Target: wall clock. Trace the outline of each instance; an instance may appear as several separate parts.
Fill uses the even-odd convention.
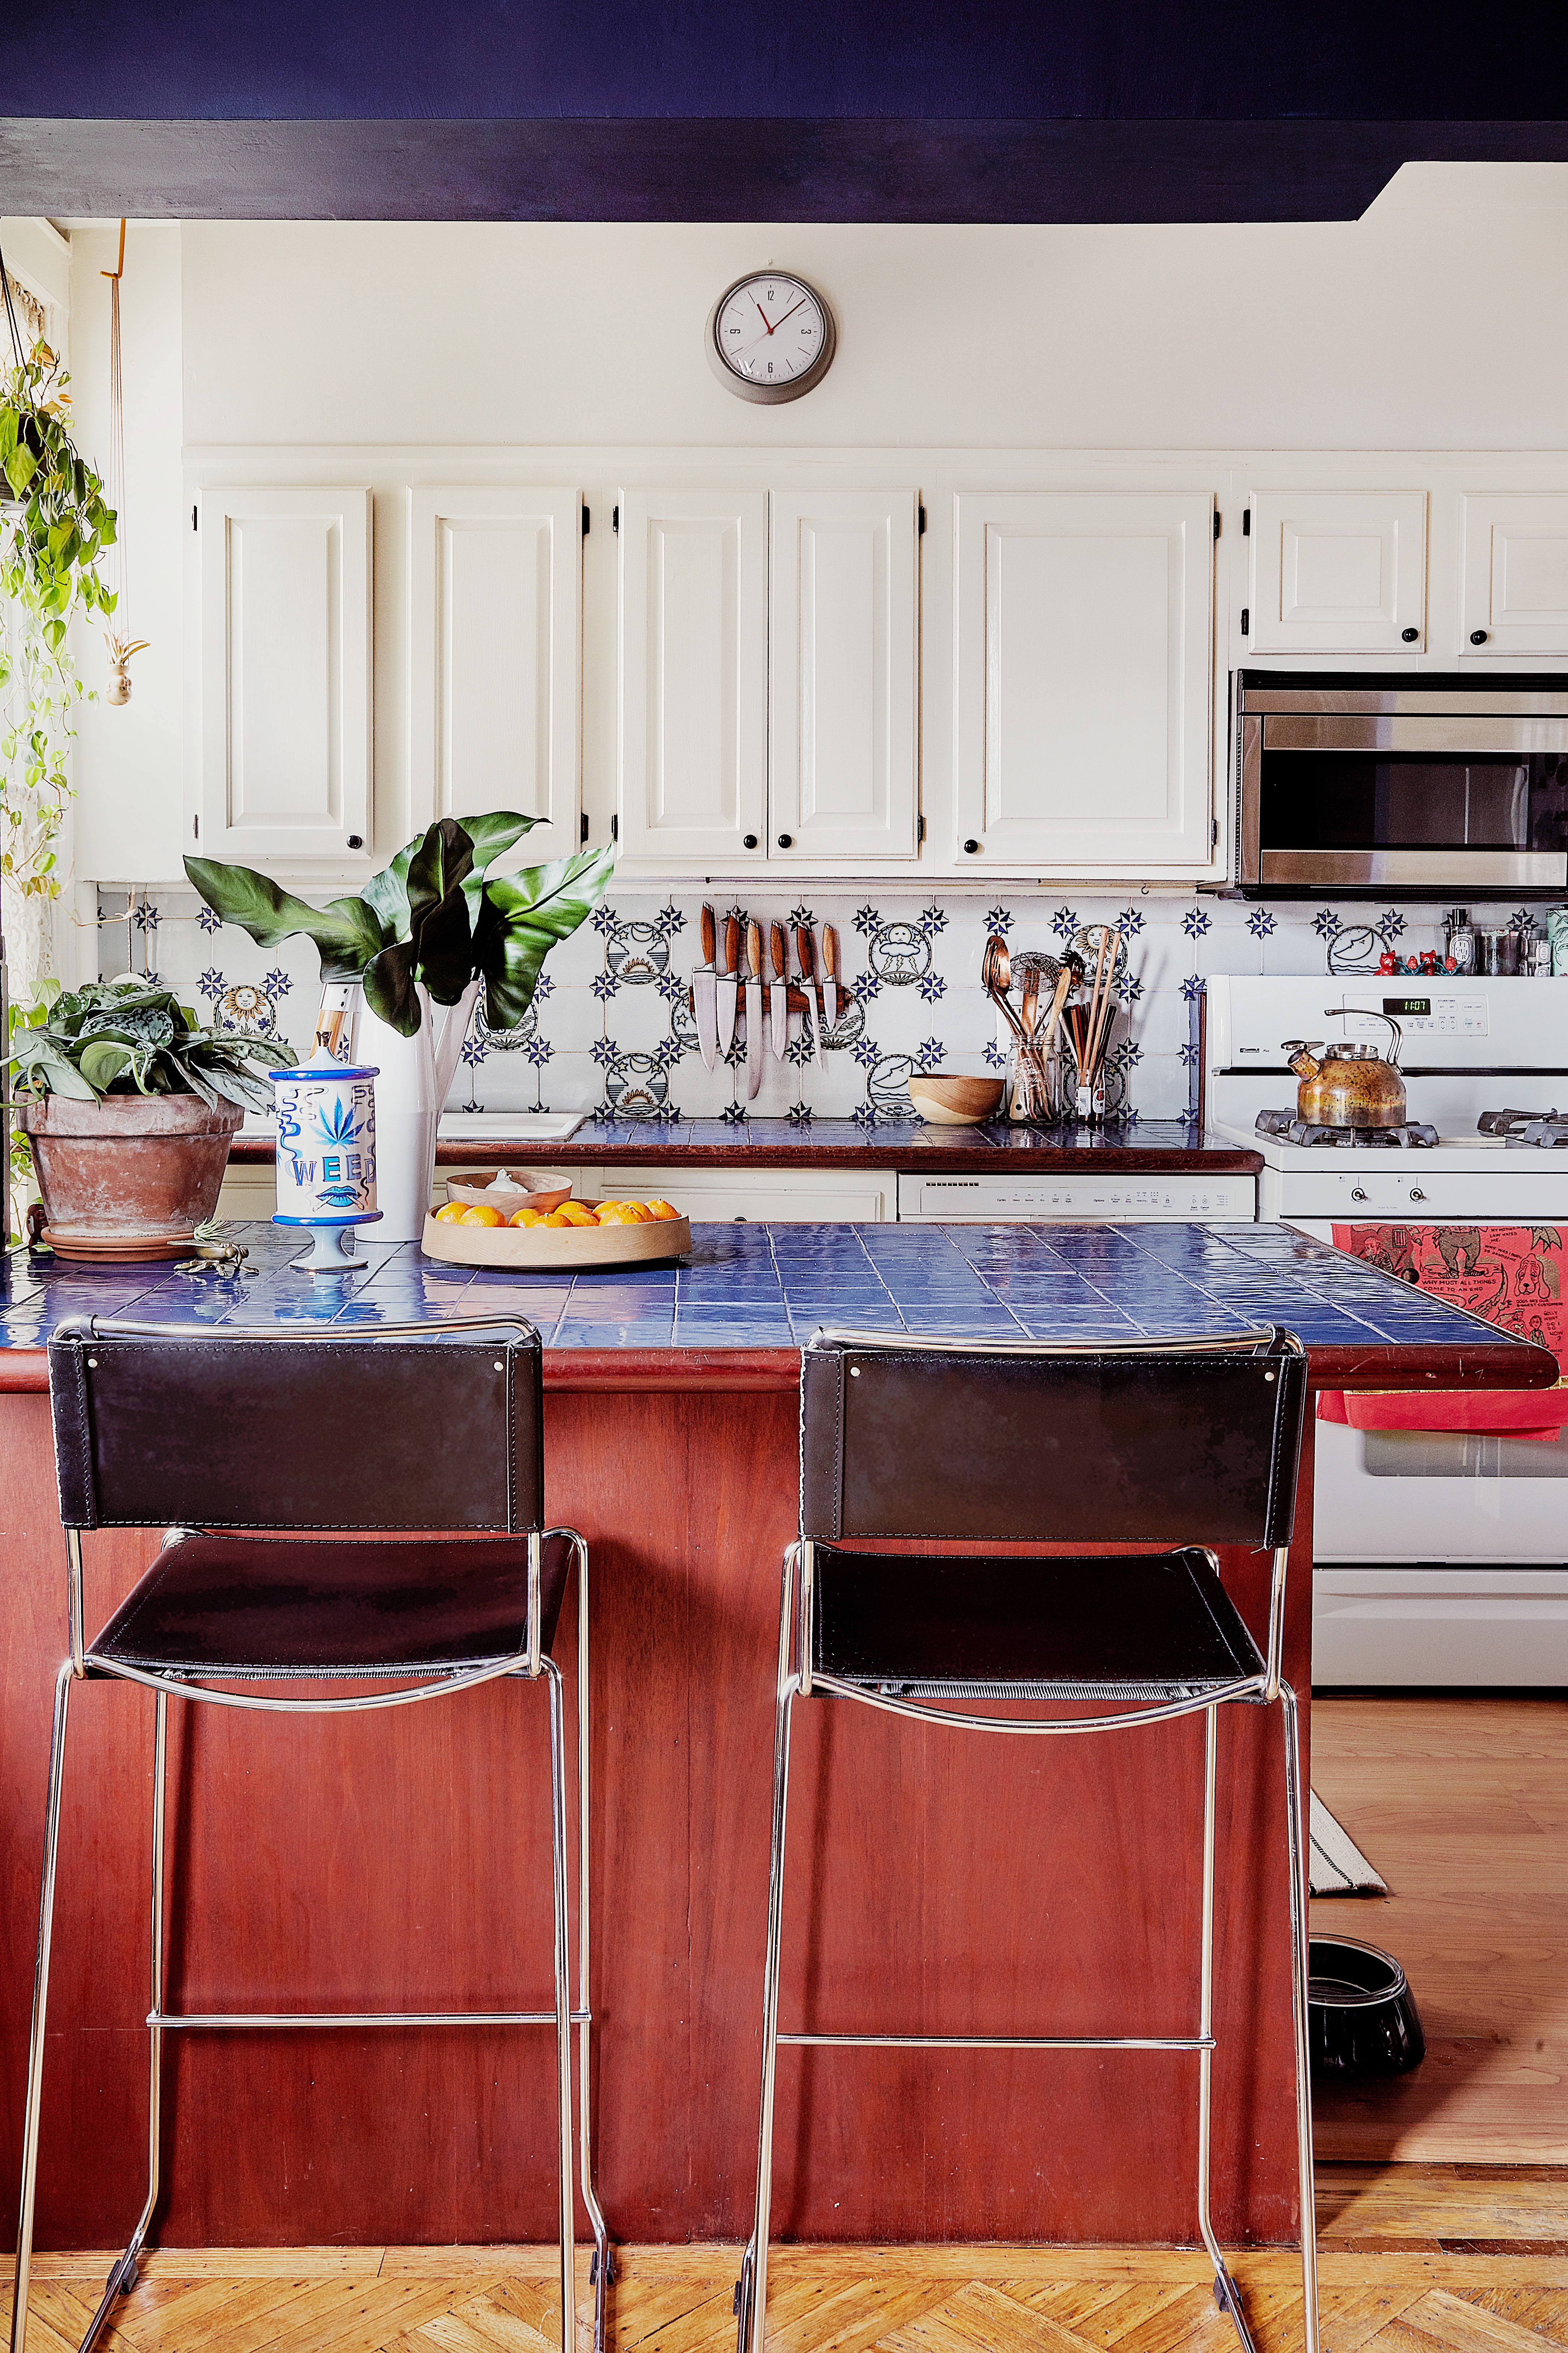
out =
[[[831,364],[836,346],[836,325],[826,300],[810,284],[790,272],[752,272],[731,286],[716,303],[707,323],[706,344],[710,364],[731,391],[750,401],[774,404],[796,399],[818,385]]]

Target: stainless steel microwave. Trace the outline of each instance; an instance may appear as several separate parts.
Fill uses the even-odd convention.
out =
[[[1562,895],[1568,890],[1568,679],[1561,675],[1499,676],[1284,673],[1243,670],[1235,674],[1237,882],[1252,895],[1423,895],[1452,892],[1479,899],[1521,894]]]

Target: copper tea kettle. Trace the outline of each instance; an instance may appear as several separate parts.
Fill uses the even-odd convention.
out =
[[[1406,1119],[1406,1091],[1397,1066],[1402,1032],[1393,1017],[1363,1008],[1326,1008],[1325,1018],[1338,1018],[1352,1013],[1387,1022],[1393,1043],[1386,1060],[1373,1046],[1334,1041],[1320,1048],[1301,1039],[1285,1040],[1282,1046],[1289,1069],[1298,1076],[1298,1117],[1313,1126],[1383,1129],[1401,1126]]]

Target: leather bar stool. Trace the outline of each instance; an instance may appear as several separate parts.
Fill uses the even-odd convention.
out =
[[[163,2042],[168,2031],[394,2027],[553,2027],[555,2039],[563,2353],[571,2353],[574,2313],[571,2034],[578,2033],[581,2188],[595,2237],[595,2345],[601,2351],[611,2253],[593,2180],[589,2130],[590,2024],[587,1544],[574,1530],[543,1528],[542,1349],[538,1332],[520,1319],[458,1319],[322,1339],[77,1318],[58,1327],[47,1351],[61,1514],[67,1538],[69,1652],[57,1678],[26,2100],[17,2261],[11,2331],[13,2353],[25,2348],[63,1761],[69,1695],[78,1682],[116,1677],[154,1694],[148,2185],[144,2206],[82,2343],[90,2348],[136,2277],[159,2198]],[[163,1948],[168,1701],[317,1715],[399,1706],[460,1694],[507,1675],[546,1688],[551,1750],[553,1991],[550,2009],[479,2012],[183,2013],[165,2007]],[[147,1525],[169,1528],[155,1561],[93,1640],[83,1632],[82,1531]],[[578,1978],[575,2007],[570,1994],[563,1681],[552,1650],[574,1567],[577,1587]],[[350,1695],[311,1695],[299,1684],[368,1683]]]
[[[1271,1327],[1213,1340],[1053,1347],[819,1332],[803,1354],[800,1536],[784,1556],[756,2205],[735,2296],[741,2353],[763,2353],[776,2055],[782,2045],[1185,2052],[1197,2059],[1196,2223],[1215,2274],[1215,2296],[1251,2353],[1252,2337],[1209,2218],[1213,1941],[1217,1725],[1223,1704],[1279,1704],[1284,1735],[1297,2117],[1306,2353],[1317,2348],[1301,1801],[1296,1701],[1281,1672],[1285,1582],[1304,1413],[1306,1355],[1294,1336]],[[1183,2036],[780,2032],[778,2011],[791,1720],[795,1701],[830,1697],[968,1732],[1024,1737],[1109,1736],[1201,1713],[1205,1716],[1199,1961],[1194,2031]],[[1261,1650],[1224,1588],[1211,1545],[1266,1549],[1274,1556],[1267,1644]],[[984,1554],[995,1543],[1160,1546],[1161,1550],[1084,1557]],[[1094,1715],[965,1713],[966,1702],[1044,1707],[1095,1703]],[[858,1547],[928,1540],[965,1549],[938,1554]]]

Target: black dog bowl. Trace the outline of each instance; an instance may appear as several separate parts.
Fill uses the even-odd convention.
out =
[[[1330,2080],[1384,2076],[1405,2073],[1419,2064],[1425,2054],[1425,2038],[1414,1998],[1399,1962],[1382,1949],[1347,1938],[1313,1936],[1309,1943],[1309,2047],[1313,2073]]]

